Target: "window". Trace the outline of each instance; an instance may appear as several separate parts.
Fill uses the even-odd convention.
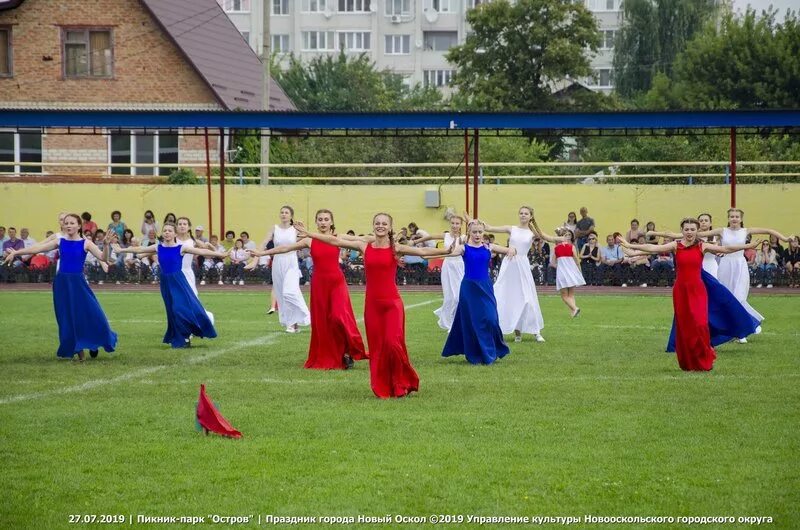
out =
[[[64,27],[62,35],[63,39],[63,54],[64,76],[68,78],[108,78],[113,76],[113,60],[112,37],[110,30],[69,29]]]
[[[592,11],[615,11],[619,9],[620,2],[617,0],[585,0],[587,8]]]
[[[601,49],[613,49],[616,35],[616,30],[601,30]]]
[[[159,131],[144,133],[137,131],[125,131],[117,133],[111,133],[109,140],[110,164],[155,164],[156,167],[110,167],[110,174],[129,175],[160,175],[165,176],[175,171],[175,167],[157,167],[162,164],[178,164],[178,134],[167,131]]]
[[[40,165],[25,166],[24,162],[37,163],[42,163],[42,133],[38,130],[27,130],[23,129],[19,132],[9,131],[0,131],[0,162],[9,163],[0,165],[0,172],[9,173],[43,173]]]
[[[409,15],[411,12],[411,4],[410,0],[386,0],[386,7],[385,14],[388,16],[392,16]]]
[[[473,9],[478,6],[488,2],[488,0],[467,0],[467,9]]]
[[[250,0],[217,0],[218,3],[223,9],[226,13],[243,13],[250,12]]]
[[[385,35],[385,55],[406,55],[410,54],[410,35]]]
[[[371,38],[370,32],[360,32],[349,31],[345,32],[338,32],[338,48],[343,49],[346,51],[355,51],[353,52],[367,51],[371,49]]]
[[[457,32],[453,31],[425,31],[423,34],[424,50],[440,51],[446,51],[457,45]]]
[[[338,0],[338,8],[339,12],[366,13],[370,12],[371,0]]]
[[[442,87],[447,86],[451,83],[454,72],[454,70],[423,70],[424,80],[424,87]]]
[[[271,34],[272,52],[279,53],[286,53],[290,52],[290,40],[288,34]]]
[[[11,29],[0,27],[0,77],[9,77],[13,75],[13,58],[11,42]]]
[[[599,69],[594,69],[594,77],[590,79],[588,84],[591,86],[603,88],[609,88],[613,87],[613,69],[607,68],[601,68]]]
[[[336,49],[334,39],[336,34],[332,31],[308,31],[302,32],[303,46],[303,51],[335,51]]]
[[[308,13],[321,13],[326,11],[326,0],[303,0],[302,7],[302,11]]]
[[[440,13],[454,13],[457,9],[455,0],[425,0],[425,8],[432,9]]]
[[[273,15],[280,16],[289,15],[289,0],[272,0],[272,9],[271,14]]]

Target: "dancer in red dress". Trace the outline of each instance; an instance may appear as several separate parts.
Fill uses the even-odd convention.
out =
[[[721,246],[699,241],[697,235],[700,222],[693,218],[686,218],[681,223],[682,239],[661,245],[645,244],[630,244],[617,234],[617,239],[623,247],[647,253],[675,252],[676,276],[673,291],[673,304],[675,317],[676,337],[675,349],[679,365],[684,371],[707,371],[712,369],[716,354],[711,344],[708,316],[708,294],[701,275],[704,252],[722,253],[727,254],[748,248],[754,245],[739,245]]]
[[[346,240],[327,234],[306,232],[301,223],[294,224],[299,234],[340,247],[358,250],[364,255],[364,266],[366,278],[365,321],[369,350],[371,386],[376,396],[380,398],[402,397],[418,390],[419,378],[410,362],[405,342],[405,320],[403,303],[396,286],[396,273],[399,255],[411,255],[430,257],[449,255],[451,249],[418,248],[395,243],[392,228],[392,218],[388,214],[380,213],[373,218],[373,231],[375,235],[364,240]]]
[[[254,256],[274,255],[309,248],[313,262],[313,272],[311,280],[311,334],[308,357],[304,367],[311,369],[347,369],[353,367],[353,361],[367,358],[362,338],[357,326],[344,276],[338,262],[339,248],[323,241],[314,241],[308,236],[295,243],[279,246],[269,250],[251,250],[250,254]],[[323,209],[318,211],[315,216],[317,227],[320,233],[332,235],[335,229],[333,215],[330,210]]]

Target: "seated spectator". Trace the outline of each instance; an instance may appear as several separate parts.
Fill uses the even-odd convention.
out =
[[[240,238],[243,242],[245,250],[255,250],[257,247],[256,243],[249,238],[249,233],[243,230],[240,234]]]
[[[221,243],[226,252],[230,252],[234,248],[236,237],[235,232],[231,230],[225,232],[225,239]]]
[[[25,264],[20,257],[15,256],[13,261],[10,265],[10,267],[0,266],[0,273],[3,281],[16,281],[16,276],[18,272],[24,269]],[[4,256],[9,252],[15,250],[22,250],[24,247],[24,243],[21,239],[17,238],[17,232],[15,227],[8,227],[8,239],[2,244],[2,255]]]
[[[151,279],[151,283],[155,284],[157,282],[158,274],[158,261],[157,254],[147,254],[143,255],[136,255],[140,262],[139,270],[140,269],[142,277],[148,277]],[[145,238],[142,239],[139,246],[146,247],[158,244],[159,241],[156,234],[156,231],[151,229],[148,233]]]
[[[412,240],[423,237],[428,237],[429,233],[426,231],[418,227],[418,226],[415,222],[411,222],[408,226],[408,239]],[[436,246],[436,241],[429,240],[424,243],[421,246],[429,247],[432,248]]]
[[[647,280],[650,270],[650,262],[649,255],[643,254],[634,254],[623,259],[623,265],[627,267],[627,283],[634,285],[638,285],[641,287],[647,287]],[[645,244],[645,236],[641,235],[636,242],[638,244]]]
[[[144,213],[144,217],[140,229],[141,235],[146,238],[150,232],[154,230],[157,234],[159,230],[158,222],[155,219],[154,213],[150,210],[148,210]]]
[[[600,257],[599,248],[597,244],[597,235],[594,231],[588,235],[587,242],[582,248],[580,252],[581,266],[581,270],[585,280],[588,285],[596,285],[596,272],[600,263]]]
[[[206,243],[210,242],[209,241],[208,239],[204,237],[204,227],[201,225],[199,225],[195,227],[195,233],[194,238],[196,241],[200,241]]]
[[[748,265],[748,268],[750,272],[751,278],[754,278],[756,274],[756,258],[757,252],[754,248],[749,248],[744,251],[744,256]],[[746,243],[751,243],[752,235],[748,235],[746,239]]]
[[[222,258],[205,257],[202,264],[200,285],[206,285],[207,279],[212,282],[215,277],[219,285],[223,285],[223,273],[224,263]],[[219,243],[217,235],[211,235],[209,242],[212,247],[217,251],[220,252],[224,251],[224,247]]]
[[[4,226],[0,226],[0,249],[2,245],[2,244],[9,239],[7,235],[6,234],[6,227]]]
[[[609,234],[606,238],[606,245],[600,248],[600,265],[598,270],[599,276],[599,284],[609,281],[614,285],[622,282],[622,266],[624,255],[619,245],[615,243],[613,235]]]
[[[595,223],[594,219],[588,216],[588,210],[585,206],[580,209],[581,220],[580,218],[576,224],[576,230],[574,231],[576,240],[576,247],[580,249],[586,242],[589,234],[593,231],[595,231]]]
[[[45,253],[43,254],[53,263],[54,263],[58,260],[59,256],[58,250],[57,248],[52,250]],[[54,232],[52,231],[47,231],[45,238],[46,239],[50,238],[52,236]]]
[[[775,252],[777,262],[779,267],[783,266],[785,258],[785,250],[780,243],[778,238],[774,235],[770,235],[769,242],[770,246]]]
[[[38,242],[31,237],[28,228],[22,228],[20,231],[20,238],[23,242],[24,248],[28,248],[36,244]],[[21,257],[21,258],[26,267],[29,265],[31,260],[35,255],[27,255]]]
[[[177,224],[177,219],[175,215],[176,214],[170,212],[170,213],[166,214],[165,218],[164,219],[164,224],[168,223]]]
[[[96,231],[97,231],[98,227],[96,223],[92,221],[92,215],[88,212],[84,212],[81,214],[82,224],[82,231],[84,234],[88,231],[92,237]]]
[[[550,259],[550,248],[549,244],[538,236],[534,236],[533,242],[528,257],[531,264],[531,270],[536,284],[543,285],[546,280],[546,274]]]
[[[230,259],[229,276],[231,280],[231,285],[239,284],[240,285],[244,285],[244,268],[250,256],[244,248],[244,242],[240,239],[235,239],[234,246],[229,252]]]
[[[93,237],[93,241],[97,246],[106,256],[106,260],[109,265],[109,270],[107,274],[101,267],[97,259],[90,253],[87,254],[84,267],[84,271],[88,281],[94,281],[101,286],[107,278],[116,274],[116,266],[117,256],[110,244],[107,244],[106,237],[106,232],[101,229],[97,229]],[[114,236],[112,232],[109,236]]]
[[[761,288],[765,283],[767,288],[773,288],[773,280],[775,273],[778,268],[778,264],[776,251],[771,247],[769,241],[763,241],[756,255],[756,275],[758,283],[757,287]]]
[[[796,236],[790,238],[789,245],[784,254],[784,266],[789,279],[788,278],[789,287],[800,287],[800,237]]]
[[[674,280],[674,255],[670,252],[663,253],[659,253],[651,262],[651,268],[653,275],[653,283],[658,284],[663,280],[665,281],[666,285],[671,285]],[[664,238],[664,243],[666,244],[672,240],[669,238]]]
[[[646,235],[639,230],[639,223],[638,219],[632,219],[630,225],[630,230],[625,234],[625,239],[630,242],[638,242],[639,238]]]
[[[125,224],[121,219],[121,211],[114,210],[111,215],[112,222],[107,226],[106,232],[114,231],[117,235],[118,240],[121,241],[125,230],[127,228]]]
[[[313,273],[313,261],[310,252],[310,248],[306,247],[298,251],[297,255],[298,257],[298,262],[301,272],[300,284],[304,285],[309,282]]]
[[[649,233],[656,231],[656,226],[654,222],[651,221],[646,224],[646,231],[645,240],[647,244],[658,244],[658,236]]]

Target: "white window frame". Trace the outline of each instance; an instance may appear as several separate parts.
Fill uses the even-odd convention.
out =
[[[129,174],[132,176],[151,176],[155,177],[160,176],[160,134],[161,130],[148,131],[147,136],[153,136],[153,163],[155,167],[151,168],[154,173],[140,174],[136,172],[138,167],[132,164],[138,163],[135,159],[136,155],[136,140],[137,136],[145,136],[144,132],[134,129],[129,131],[130,139],[130,163]],[[107,163],[112,164],[112,137],[119,132],[115,133],[107,132]],[[178,142],[178,163],[180,163],[180,144],[182,135],[179,131],[177,134]],[[120,173],[112,173],[113,168],[109,164],[108,169],[108,175],[120,175]],[[164,133],[171,134],[175,134],[167,129]],[[169,168],[173,171],[179,168]]]
[[[443,52],[447,52],[451,48],[458,45],[458,32],[448,30],[444,31],[440,30],[433,30],[429,31],[423,31],[422,39],[423,41],[423,50],[426,51]],[[434,33],[437,34],[455,34],[455,38],[452,45],[446,49],[435,49],[432,47],[428,48],[426,41],[426,36]]]
[[[479,5],[486,4],[484,3],[489,3],[489,0],[467,0],[467,10],[472,9],[473,9]]]
[[[385,16],[389,17],[396,16],[407,16],[411,14],[411,0],[385,0]],[[394,9],[398,6],[400,7],[399,12]]]
[[[589,87],[598,88],[609,89],[614,87],[613,83],[614,73],[613,68],[593,68],[594,75],[590,79]],[[609,84],[605,85],[601,83],[601,71],[607,71],[609,75]]]
[[[619,11],[621,7],[621,0],[585,0],[585,4],[588,9],[593,12],[612,12]],[[612,8],[607,7],[609,2],[613,3],[612,4]]]
[[[338,50],[336,40],[336,32],[331,30],[310,30],[301,32],[302,45],[302,51],[307,52],[334,52]],[[310,46],[312,33],[316,35],[316,42],[319,45],[321,35],[325,35],[325,48],[318,46],[314,48]]]
[[[372,42],[371,31],[355,30],[340,30],[336,32],[336,50],[342,49],[346,52],[367,52],[372,50]],[[351,45],[348,47],[348,41],[351,41]]]
[[[371,6],[372,2],[376,2],[378,0],[336,0],[337,9],[339,13],[354,14],[367,14],[371,13]],[[345,6],[344,10],[340,9],[341,5],[344,1]],[[348,3],[352,5],[353,9],[347,9]]]
[[[334,0],[302,0],[301,7],[301,13],[322,13],[326,12],[327,8],[327,2],[331,2]]]
[[[605,50],[614,50],[614,44],[617,30],[611,29],[605,29],[601,30],[602,38],[600,49]],[[609,47],[608,45],[608,36],[609,32],[611,35],[611,42]]]
[[[427,69],[423,71],[423,84],[426,88],[432,86],[438,88],[443,88],[451,85],[455,70],[451,69]]]
[[[291,52],[291,40],[289,34],[270,34],[271,42],[271,51],[275,53],[286,54]],[[281,45],[285,42],[285,46]],[[276,47],[276,40],[278,44]]]
[[[43,163],[45,159],[44,152],[44,134],[42,130],[36,129],[0,129],[0,133],[12,133],[14,141],[14,157],[13,166],[9,165],[0,165],[0,173],[10,173],[21,174],[21,166],[36,165],[35,163],[21,161],[21,142],[20,133],[26,134],[39,133],[41,137],[41,160]],[[44,166],[39,166],[39,171],[37,174],[45,174]]]
[[[13,37],[12,30],[14,29],[10,26],[0,25],[0,31],[5,32],[7,36],[7,56],[8,72],[6,73],[0,72],[0,78],[10,78],[14,76]]]
[[[411,34],[386,34],[384,41],[384,54],[391,56],[402,56],[411,54]],[[405,47],[408,51],[404,51]]]
[[[251,13],[251,0],[217,0],[218,3],[222,8],[225,13]],[[234,9],[238,3],[239,9]]]
[[[290,16],[290,8],[289,4],[290,0],[278,0],[282,12],[275,12],[275,6],[276,0],[270,0],[271,12],[271,16]]]
[[[424,5],[426,9],[430,9],[442,14],[456,13],[458,9],[456,0],[424,0]]]

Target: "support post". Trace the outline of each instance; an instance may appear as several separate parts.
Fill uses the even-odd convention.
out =
[[[469,168],[470,164],[469,159],[470,152],[469,151],[469,134],[468,129],[465,129],[464,134],[464,151],[465,173],[465,211],[469,213],[470,201],[469,193],[470,191],[470,172]]]
[[[262,103],[262,110],[266,112],[270,111],[270,92],[271,80],[270,65],[271,53],[270,12],[272,5],[271,1],[264,0],[262,3],[262,51],[263,79],[264,87]],[[260,129],[261,157],[260,183],[263,185],[269,184],[269,170],[270,138],[269,129]]]
[[[207,185],[207,201],[208,215],[207,224],[209,231],[209,238],[213,231],[212,204],[212,194],[211,181],[212,177],[210,159],[210,152],[208,127],[204,129],[206,163]]]
[[[219,237],[221,242],[224,238],[225,230],[225,132],[224,128],[219,128],[219,147],[220,179],[220,232]]]
[[[730,130],[730,208],[736,208],[736,160],[737,156],[736,151],[736,128],[732,127]]]
[[[474,154],[473,169],[474,178],[473,185],[473,206],[474,212],[473,217],[477,219],[479,215],[478,206],[479,182],[480,167],[479,166],[479,129],[474,129],[473,156]]]

